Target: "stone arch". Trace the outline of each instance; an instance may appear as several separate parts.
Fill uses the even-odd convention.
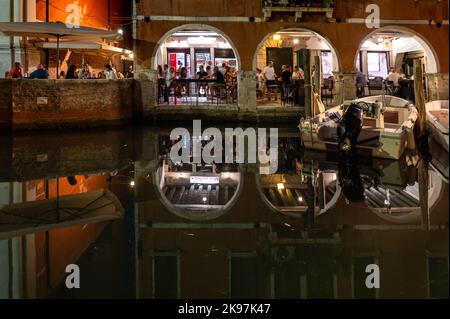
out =
[[[336,66],[337,66],[336,71],[342,70],[341,59],[338,50],[330,39],[324,36],[319,32],[311,28],[299,27],[288,27],[286,28],[280,28],[279,30],[273,31],[269,33],[259,42],[253,55],[252,66],[252,70],[255,71],[257,67],[257,59],[258,53],[261,49],[264,44],[275,34],[279,32],[297,31],[302,32],[312,32],[322,40],[330,47],[334,57],[334,61]]]
[[[359,45],[358,50],[355,55],[354,60],[354,65],[356,65],[357,58],[361,47],[364,42],[374,35],[380,32],[387,31],[391,31],[400,32],[409,35],[421,45],[427,57],[426,66],[426,72],[431,74],[440,72],[440,66],[439,59],[437,53],[431,44],[423,35],[416,31],[406,27],[400,26],[385,26],[374,30],[366,35],[362,40]]]
[[[173,34],[179,31],[190,29],[206,30],[218,33],[222,37],[229,43],[236,57],[238,70],[241,66],[241,58],[238,51],[236,46],[233,41],[225,32],[218,28],[208,24],[184,24],[171,29],[166,32],[160,39],[157,43],[153,50],[151,58],[151,64],[150,62],[151,67],[156,69],[157,60],[156,59],[158,51],[163,43]]]

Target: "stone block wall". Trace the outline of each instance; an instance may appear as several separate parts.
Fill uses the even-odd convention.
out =
[[[106,123],[118,123],[131,121],[133,116],[133,99],[134,80],[120,80],[116,81],[100,80],[37,80],[23,79],[21,80],[0,80],[0,117],[0,123],[5,123],[13,128],[30,129],[39,127],[80,126],[96,126]],[[8,123],[8,114],[11,118]]]

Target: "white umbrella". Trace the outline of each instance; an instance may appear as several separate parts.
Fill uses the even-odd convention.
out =
[[[82,55],[82,64],[84,64],[84,54],[91,54],[100,55],[108,57],[121,54],[122,55],[128,55],[132,53],[132,51],[122,48],[110,45],[103,43],[92,41],[63,41],[59,43],[59,49],[68,49],[75,52],[80,52]],[[57,42],[38,42],[34,45],[39,48],[50,49],[57,49]]]
[[[60,39],[84,40],[105,39],[114,39],[120,36],[118,33],[104,30],[85,27],[75,27],[67,25],[61,22],[2,22],[0,25],[0,32],[7,36],[21,36],[41,38],[56,38],[57,42],[57,77],[59,72],[59,51]]]

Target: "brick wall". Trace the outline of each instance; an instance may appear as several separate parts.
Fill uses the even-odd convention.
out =
[[[110,124],[131,121],[133,114],[133,80],[120,80],[116,81],[98,80],[36,80],[25,79],[21,80],[0,80],[0,123],[9,124],[12,128],[29,129],[40,127],[81,126],[98,126],[106,123]]]

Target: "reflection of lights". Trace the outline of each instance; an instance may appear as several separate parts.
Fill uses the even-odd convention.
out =
[[[135,185],[135,181],[131,181],[130,184],[131,187],[134,187]]]
[[[275,34],[273,37],[273,40],[278,41],[282,40],[281,39],[281,36],[279,34]]]
[[[277,189],[280,190],[284,190],[285,188],[285,187],[284,183],[278,183],[277,185]]]
[[[124,33],[123,29],[119,29],[118,32],[118,34],[123,35]]]
[[[386,198],[384,202],[384,203],[386,207],[390,207],[391,206],[390,195],[390,190],[388,189],[386,189]]]
[[[299,198],[298,196],[298,201],[301,202],[303,202],[303,198],[301,195]]]
[[[207,202],[207,197],[203,197],[202,200],[203,202]]]

